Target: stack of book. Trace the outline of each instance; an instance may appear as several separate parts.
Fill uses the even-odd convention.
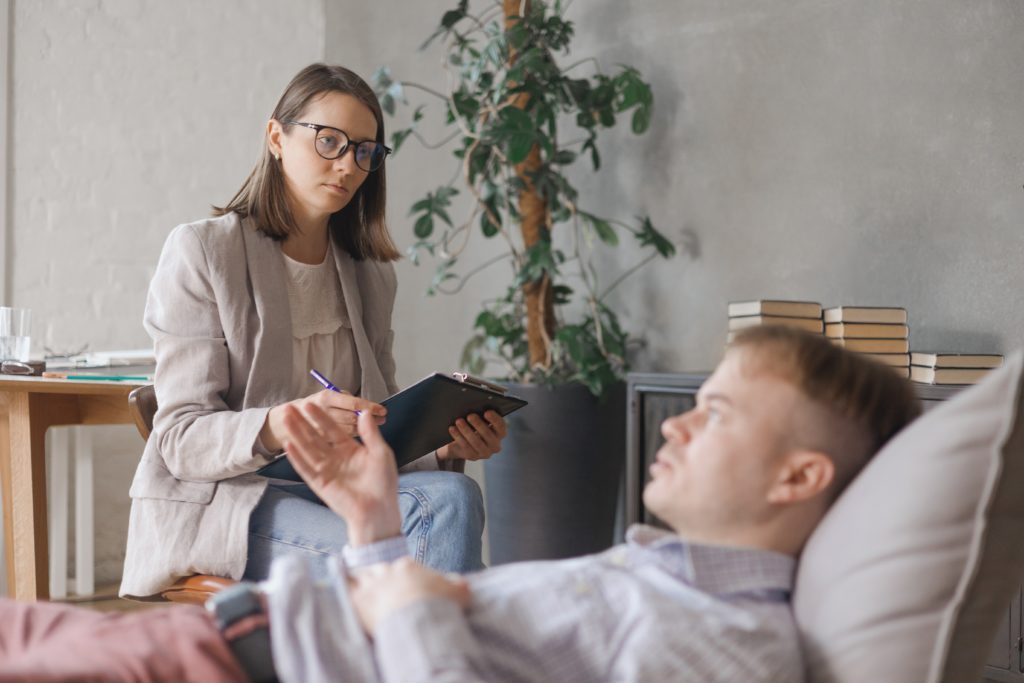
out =
[[[783,325],[802,329],[819,334],[823,332],[822,308],[819,303],[799,301],[773,300],[756,300],[754,301],[732,302],[728,304],[728,328],[729,332],[728,341],[731,342],[734,331],[756,325]]]
[[[912,352],[911,357],[911,380],[918,383],[959,385],[977,383],[989,370],[1002,366],[1003,355],[993,354],[969,354],[942,352]]]
[[[824,310],[825,335],[837,344],[853,351],[863,353],[891,367],[903,377],[910,377],[909,333],[906,309],[893,307],[840,306]]]

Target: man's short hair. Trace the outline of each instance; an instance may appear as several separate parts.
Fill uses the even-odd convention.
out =
[[[834,499],[883,445],[921,412],[921,406],[909,382],[889,367],[867,356],[841,348],[824,337],[793,328],[769,325],[747,328],[738,332],[729,347],[729,353],[741,351],[744,368],[768,374],[791,384],[812,404],[804,414],[792,416],[790,446],[822,451],[833,460],[836,471],[829,498]]]

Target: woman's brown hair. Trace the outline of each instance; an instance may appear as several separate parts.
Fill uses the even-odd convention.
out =
[[[357,260],[393,261],[401,257],[388,231],[385,218],[386,192],[385,165],[378,169],[370,173],[352,199],[344,208],[329,217],[329,227],[333,240]],[[286,200],[284,176],[279,164],[265,144],[261,158],[233,198],[223,207],[213,206],[215,217],[233,212],[251,219],[257,229],[275,240],[282,241],[295,229],[291,213]],[[365,81],[352,71],[343,67],[316,63],[306,67],[290,81],[270,117],[282,123],[299,119],[310,102],[325,93],[337,92],[354,96],[373,113],[377,126],[376,142],[385,144],[385,129],[381,107],[373,91]]]

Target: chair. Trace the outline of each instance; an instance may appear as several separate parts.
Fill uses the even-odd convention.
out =
[[[160,597],[167,601],[190,604],[202,604],[213,594],[238,582],[218,576],[196,574],[182,578],[160,593]],[[142,438],[147,441],[152,431],[153,419],[158,406],[154,385],[146,385],[133,390],[128,397],[129,411]]]

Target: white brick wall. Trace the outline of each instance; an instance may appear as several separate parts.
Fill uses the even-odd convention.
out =
[[[288,2],[116,0],[48,0],[44,2],[14,2],[10,34],[13,42],[9,96],[12,103],[9,164],[11,216],[10,300],[34,311],[34,353],[41,354],[43,345],[64,350],[88,343],[92,349],[137,347],[149,344],[141,325],[145,292],[164,239],[174,225],[209,215],[209,204],[227,202],[256,160],[262,128],[285,84],[303,65],[324,59],[324,0],[292,0]],[[127,520],[127,489],[142,445],[132,427],[96,429],[97,582],[116,580],[119,575]]]

